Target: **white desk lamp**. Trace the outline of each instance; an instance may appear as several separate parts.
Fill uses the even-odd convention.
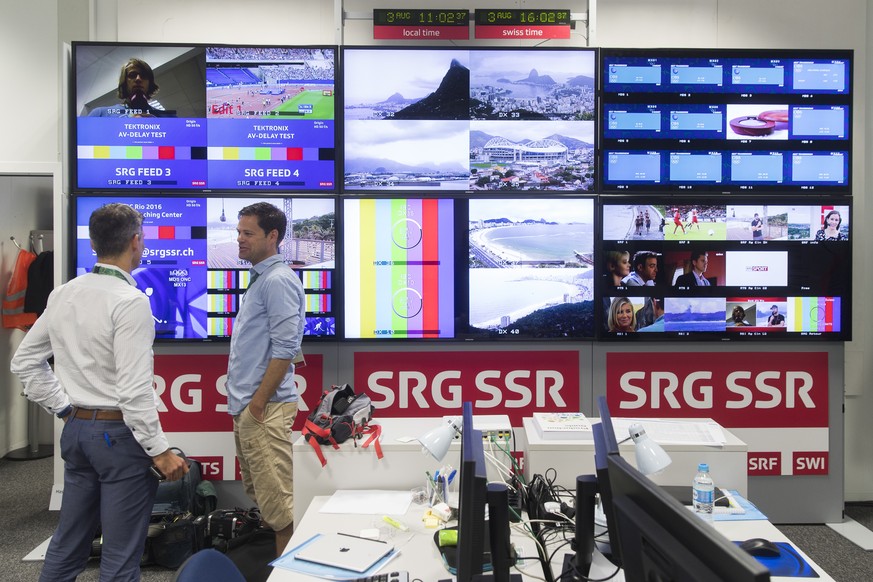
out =
[[[635,444],[635,458],[637,467],[640,472],[646,475],[652,475],[660,473],[670,465],[672,461],[670,457],[661,446],[650,438],[641,424],[636,423],[629,426],[629,437]]]
[[[456,434],[462,433],[462,416],[456,416],[454,417],[445,417],[444,423],[426,433],[418,439],[422,446],[422,453],[431,455],[438,461],[442,461],[447,454],[451,443],[454,439]]]

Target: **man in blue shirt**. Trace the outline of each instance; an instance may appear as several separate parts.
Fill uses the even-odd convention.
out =
[[[297,411],[298,396],[295,385],[293,359],[300,353],[305,319],[304,291],[300,280],[278,253],[278,244],[284,239],[288,221],[282,210],[266,202],[259,202],[240,209],[238,227],[239,258],[252,264],[250,284],[241,301],[232,332],[227,375],[228,412],[233,416],[236,451],[246,492],[259,507],[264,522],[276,532],[276,553],[281,555],[293,532],[293,476],[291,430]]]

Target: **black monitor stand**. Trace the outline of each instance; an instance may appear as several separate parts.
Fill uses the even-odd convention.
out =
[[[595,509],[597,489],[597,480],[595,475],[579,475],[576,484],[575,538],[573,548],[576,554],[565,554],[560,580],[570,582],[581,582],[587,580],[593,558],[593,553],[595,545]]]

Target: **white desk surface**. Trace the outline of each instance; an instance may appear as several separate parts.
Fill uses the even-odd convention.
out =
[[[399,551],[399,555],[384,567],[380,573],[400,570],[409,572],[410,580],[418,578],[426,582],[436,582],[443,579],[452,580],[452,576],[445,567],[433,539],[436,529],[425,528],[421,518],[426,509],[423,505],[411,504],[406,516],[392,516],[409,526],[409,532],[403,532],[384,523],[381,515],[320,514],[320,509],[330,496],[316,496],[300,522],[295,527],[294,534],[286,549],[295,547],[318,533],[334,531],[359,535],[361,529],[378,527],[392,536],[390,540]],[[324,581],[324,579],[274,567],[268,582]],[[513,533],[512,539],[520,556],[537,557],[535,543],[527,537]],[[529,570],[535,578],[525,578],[532,580],[542,578],[542,570],[539,560],[524,561],[520,571]]]
[[[302,543],[317,533],[340,531],[347,533],[360,533],[361,529],[377,527],[391,535],[391,541],[400,551],[398,556],[384,567],[383,571],[404,570],[410,572],[410,579],[417,578],[429,582],[452,578],[444,566],[433,540],[434,529],[425,528],[420,518],[424,511],[424,506],[412,504],[406,516],[394,516],[411,528],[407,533],[393,528],[381,521],[381,515],[354,515],[326,514],[318,512],[330,496],[318,496],[313,499],[302,520],[298,523],[288,548],[292,548]],[[735,521],[714,521],[712,527],[732,541],[761,537],[774,542],[792,542],[779,529],[767,520],[739,520]],[[267,582],[285,582],[318,581],[322,579],[279,568],[274,568]],[[596,551],[589,577],[594,578],[604,578],[612,574],[616,568]],[[521,557],[536,557],[535,543],[527,537],[513,531],[512,539]],[[529,572],[531,576],[524,576],[524,580],[535,580],[543,578],[539,561],[531,559],[523,562],[519,569],[513,571]],[[797,550],[820,576],[817,580],[821,582],[834,582],[832,578],[808,556],[795,545]],[[565,551],[557,551],[552,563],[553,569],[560,570]],[[624,576],[620,571],[610,582],[624,582]],[[772,577],[773,582],[797,580],[789,577]]]

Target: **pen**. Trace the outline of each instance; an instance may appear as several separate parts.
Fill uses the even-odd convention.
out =
[[[109,432],[104,432],[104,439],[107,445],[107,447],[111,447],[112,446],[112,442],[108,433]]]
[[[402,531],[408,531],[408,526],[388,516],[383,516],[383,521],[398,529]]]

